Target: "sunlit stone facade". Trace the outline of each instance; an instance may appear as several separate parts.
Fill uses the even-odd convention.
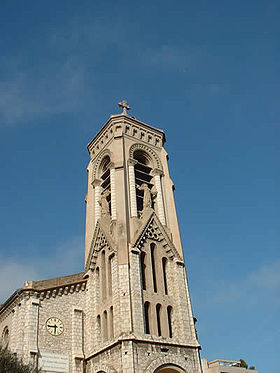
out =
[[[128,115],[125,110],[121,114],[113,115],[89,144],[88,187],[86,199],[85,262],[84,271],[78,274],[42,281],[27,281],[24,286],[10,297],[0,310],[0,336],[4,344],[26,361],[32,361],[40,366],[44,372],[104,372],[166,372],[201,373],[198,342],[194,324],[173,194],[173,184],[169,174],[166,152],[164,148],[165,137],[163,132]]]

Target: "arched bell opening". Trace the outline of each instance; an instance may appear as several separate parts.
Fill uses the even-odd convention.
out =
[[[107,154],[100,163],[99,172],[99,177],[101,181],[101,193],[103,196],[104,200],[103,204],[101,198],[101,202],[103,210],[108,210],[107,213],[111,214],[111,187],[110,172],[110,168],[109,166],[111,162],[110,158]]]
[[[154,372],[155,373],[186,373],[186,371],[180,367],[172,364],[166,364],[162,366],[157,368]]]
[[[138,149],[133,152],[133,160],[137,161],[134,167],[135,179],[136,191],[137,211],[140,212],[145,208],[145,204],[147,201],[145,202],[145,198],[148,198],[144,195],[148,196],[149,193],[145,192],[145,188],[147,188],[147,190],[151,190],[153,186],[153,180],[152,182],[153,177],[151,174],[153,166],[152,161],[148,154],[141,150]],[[148,207],[153,207],[153,202],[152,199],[149,204],[151,205]]]

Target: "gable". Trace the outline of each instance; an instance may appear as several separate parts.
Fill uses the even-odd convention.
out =
[[[165,251],[167,256],[171,259],[176,258],[181,260],[180,256],[169,236],[165,228],[161,223],[155,212],[151,210],[151,212],[143,221],[142,226],[138,229],[132,242],[132,247],[137,247],[140,251],[148,239],[161,243]]]
[[[114,242],[110,235],[106,230],[101,221],[99,220],[96,225],[90,249],[85,268],[85,272],[86,272],[90,269],[94,269],[96,264],[97,257],[99,252],[104,249],[108,249],[110,251],[114,252],[116,251]]]

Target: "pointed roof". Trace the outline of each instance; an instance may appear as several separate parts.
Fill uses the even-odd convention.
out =
[[[163,226],[154,210],[151,209],[143,218],[142,224],[135,234],[131,243],[131,247],[136,247],[141,250],[144,244],[147,239],[151,239],[155,241],[161,242],[166,251],[166,254],[171,258],[177,258],[180,262],[182,259],[178,252],[171,239],[169,234],[164,226]]]
[[[102,218],[97,221],[97,222],[93,236],[92,242],[90,248],[89,254],[87,260],[85,268],[85,272],[87,272],[90,268],[94,269],[96,263],[98,252],[102,250],[102,249],[106,247],[113,252],[116,252],[116,247],[115,243],[113,239],[109,233],[107,228]]]

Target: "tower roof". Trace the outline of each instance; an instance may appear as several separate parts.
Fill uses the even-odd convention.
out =
[[[109,119],[103,126],[100,130],[87,146],[87,148],[92,158],[110,141],[112,137],[120,137],[124,135],[135,137],[144,142],[148,142],[152,145],[158,147],[162,147],[165,142],[165,136],[164,131],[143,122],[139,120],[132,116],[130,116],[124,111],[119,114],[111,115]],[[128,109],[128,106],[125,107]]]

